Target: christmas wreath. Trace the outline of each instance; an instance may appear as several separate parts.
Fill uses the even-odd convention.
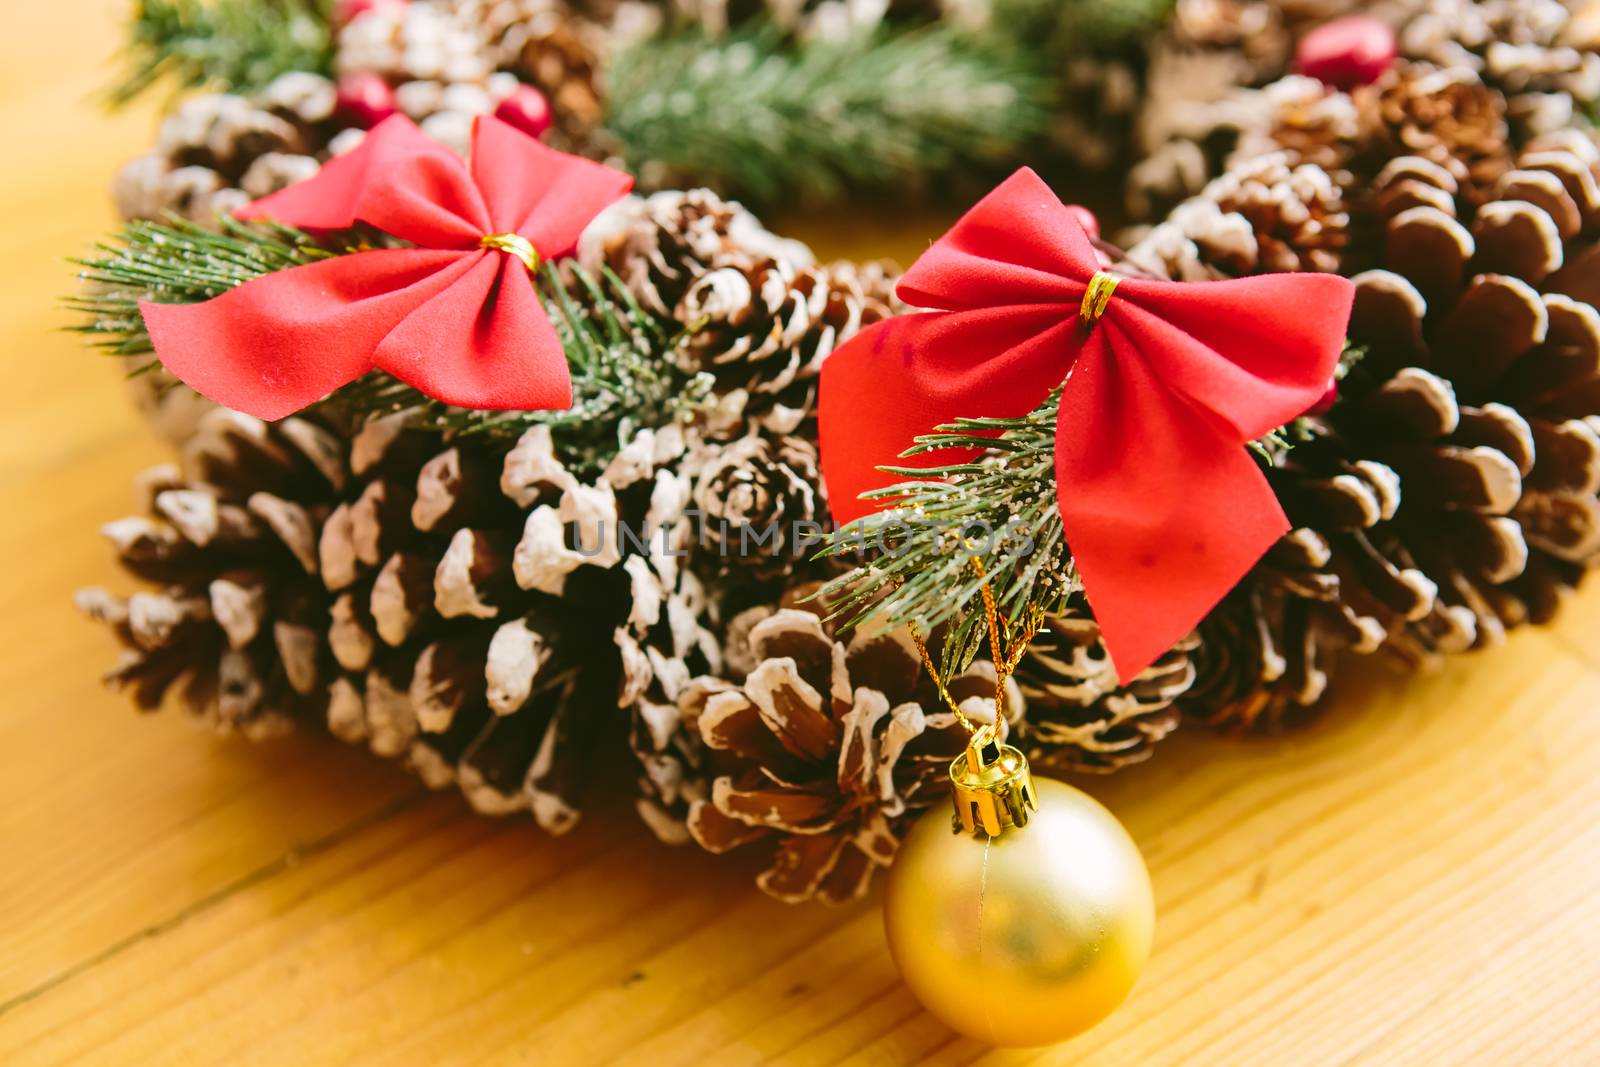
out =
[[[871,84],[873,67],[1000,83],[1039,59],[912,5],[774,5],[772,26],[744,27],[724,5],[692,4],[696,28],[619,34],[645,5],[577,12],[551,0],[351,3],[332,17],[293,1],[140,2],[126,96],[166,74],[235,91],[186,99],[117,184],[126,227],[82,263],[81,328],[154,381],[171,374],[219,406],[163,386],[152,403],[192,405],[177,461],[140,477],[145,513],[105,527],[121,563],[147,590],[79,596],[126,648],[109,681],[152,711],[171,695],[216,728],[260,737],[300,724],[370,748],[490,814],[528,812],[551,833],[578,821],[586,768],[611,752],[636,767],[639,816],[665,841],[763,857],[760,888],[784,900],[852,901],[902,852],[888,896],[890,934],[908,982],[944,1018],[994,1039],[1046,1039],[1089,1025],[1125,992],[1149,943],[1149,891],[1126,837],[1025,768],[1111,771],[1145,759],[1182,721],[1244,731],[1284,729],[1312,715],[1341,655],[1374,655],[1422,668],[1547,620],[1600,554],[1600,154],[1587,116],[1600,92],[1600,25],[1543,2],[1400,3],[1384,15],[1327,22],[1319,4],[1178,5],[1136,55],[1074,32],[1075,66],[1125,63],[1145,117],[1109,122],[1145,217],[1116,244],[1028,169],[1000,183],[903,276],[888,263],[824,263],[706,188],[630,194],[621,161],[647,178],[703,174],[762,195],[1000,160],[1035,143],[1031,106],[1087,122],[1058,83],[937,117],[912,90]],[[1095,990],[966,1011],[933,976],[961,959],[926,947],[938,911],[904,885],[946,846],[928,837],[954,784],[958,825],[998,844],[1099,832],[1117,901],[1078,902],[1104,919]],[[789,125],[718,114],[712,97],[733,109],[769,107]],[[872,137],[879,125],[918,140],[909,155]],[[1185,97],[1195,69],[1230,72]],[[1114,6],[1065,4],[1064,21]]]

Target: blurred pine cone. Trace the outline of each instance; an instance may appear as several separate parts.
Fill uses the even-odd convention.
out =
[[[604,28],[562,0],[451,0],[449,6],[457,19],[480,34],[488,61],[497,70],[510,72],[541,90],[550,102],[557,125],[567,137],[582,141],[599,126],[603,110],[601,59],[606,47]]]
[[[1344,251],[1350,240],[1350,218],[1340,183],[1315,163],[1291,164],[1291,154],[1282,151],[1237,158],[1195,198],[1179,206],[1126,253],[1128,261],[1147,271],[1182,280],[1210,280],[1261,273],[1308,270],[1337,272],[1343,264]]]
[[[1491,184],[1509,167],[1511,150],[1504,98],[1469,71],[1456,68],[1439,69],[1414,63],[1398,65],[1372,86],[1359,89],[1353,95],[1358,107],[1368,113],[1363,116],[1365,140],[1362,151],[1385,160],[1403,155],[1424,157],[1451,171],[1458,181],[1476,188]]]
[[[155,149],[123,166],[114,181],[114,196],[121,217],[158,219],[170,213],[205,223],[318,172],[334,110],[335,92],[332,82],[315,74],[294,72],[281,76],[260,93],[250,98],[229,94],[203,94],[186,98],[162,124]]]
[[[1399,38],[1402,54],[1443,67],[1471,70],[1507,95],[1509,116],[1524,137],[1570,127],[1591,109],[1600,94],[1600,6],[1586,0],[1566,4],[1555,0],[1431,0],[1401,28]]]
[[[1419,156],[1447,169],[1464,188],[1474,191],[1490,187],[1508,167],[1515,151],[1503,96],[1468,69],[1457,67],[1441,69],[1426,63],[1399,63],[1375,83],[1343,93],[1301,76],[1290,76],[1259,91],[1251,108],[1252,116],[1234,156],[1240,160],[1272,152],[1288,152],[1290,164],[1312,163],[1323,168],[1356,192],[1393,158]]]
[[[677,22],[697,26],[712,36],[721,35],[755,20],[768,21],[786,34],[802,39],[839,40],[874,31],[886,24],[912,24],[931,21],[942,16],[959,17],[966,8],[975,6],[972,0],[659,0]]]

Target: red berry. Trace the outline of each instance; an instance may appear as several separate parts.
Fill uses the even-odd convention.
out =
[[[361,16],[373,11],[388,9],[398,9],[405,6],[409,0],[338,0],[334,9],[334,25],[343,26]]]
[[[1096,216],[1088,208],[1075,204],[1067,204],[1065,209],[1082,227],[1091,239],[1099,238],[1101,232],[1100,225]]]
[[[356,72],[340,76],[337,85],[337,113],[345,122],[361,128],[371,128],[397,112],[394,89],[378,74],[370,72]]]
[[[1324,24],[1311,31],[1300,41],[1295,54],[1295,69],[1300,73],[1342,90],[1347,90],[1376,81],[1394,64],[1398,50],[1395,33],[1387,23],[1371,15],[1350,15]]]
[[[499,103],[494,112],[495,117],[537,139],[550,129],[553,123],[553,114],[549,101],[541,91],[531,85],[521,84],[509,95]]]

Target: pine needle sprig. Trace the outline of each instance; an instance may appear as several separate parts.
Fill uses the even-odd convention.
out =
[[[796,194],[828,198],[848,186],[885,185],[969,166],[1004,163],[1045,132],[1049,119],[1049,80],[1038,65],[1040,57],[990,47],[976,36],[941,27],[864,32],[845,39],[795,42],[770,25],[757,23],[721,38],[682,31],[645,39],[616,56],[609,69],[610,99],[606,121],[634,167],[686,173],[751,199],[773,201]]]
[[[1080,586],[1063,535],[1055,492],[1054,449],[1059,390],[1022,418],[963,418],[916,439],[907,457],[952,449],[983,449],[977,458],[931,468],[884,468],[908,480],[867,495],[869,499],[892,503],[893,508],[867,516],[833,533],[823,551],[824,556],[865,556],[859,566],[829,583],[818,595],[852,626],[870,619],[892,626],[912,624],[927,632],[944,623],[952,628],[943,643],[946,671],[965,669],[985,637],[985,614],[971,609],[987,581],[1002,616],[1014,620],[1059,613]]]
[[[175,218],[163,222],[137,221],[129,223],[109,241],[96,245],[97,255],[75,260],[85,290],[65,303],[83,319],[70,329],[92,336],[95,345],[117,356],[133,356],[153,351],[138,305],[142,300],[160,303],[196,303],[208,300],[261,275],[338,255],[338,248],[297,229],[271,224],[247,224],[225,217],[213,228]]]
[[[135,0],[129,31],[125,70],[108,92],[113,106],[124,105],[160,82],[171,81],[175,90],[209,87],[245,94],[263,88],[282,73],[293,71],[329,72],[332,66],[333,34],[325,0]]]

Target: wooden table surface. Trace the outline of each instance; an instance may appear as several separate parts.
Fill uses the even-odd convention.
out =
[[[96,527],[131,507],[130,475],[164,456],[126,405],[116,373],[58,330],[71,271],[61,260],[111,225],[105,189],[115,164],[150,142],[153,112],[104,116],[91,100],[115,49],[117,0],[14,2],[1,43],[0,293],[6,380],[0,403],[0,1063],[710,1063],[1407,1064],[1600,1063],[1600,587],[1573,601],[1559,627],[1524,634],[1437,677],[1404,680],[1372,667],[1341,681],[1328,718],[1294,739],[1252,743],[1179,735],[1142,768],[1085,784],[1124,820],[1146,853],[1161,915],[1154,958],[1129,1004],[1094,1033],[1057,1049],[1001,1054],[957,1038],[922,1013],[898,982],[880,937],[876,900],[845,910],[775,905],[751,888],[749,867],[658,845],[617,798],[563,839],[543,839],[527,819],[491,822],[358,751],[306,737],[264,745],[212,738],[175,715],[139,718],[95,683],[113,649],[69,604],[75,586],[118,582]],[[808,234],[836,254],[913,253],[935,227],[858,223]]]

